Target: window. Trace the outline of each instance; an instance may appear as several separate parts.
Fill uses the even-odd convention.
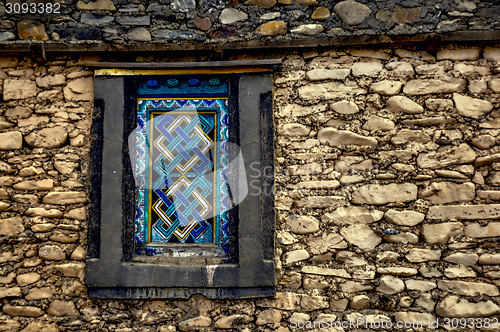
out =
[[[274,234],[274,199],[268,188],[274,184],[268,168],[273,166],[272,69],[275,60],[240,62],[198,63],[199,68],[146,70],[136,69],[98,69],[95,75],[95,100],[92,133],[91,180],[87,274],[88,295],[101,298],[185,298],[197,292],[213,298],[238,298],[270,296],[274,295]],[[249,165],[268,175],[258,178],[262,191],[247,186]]]

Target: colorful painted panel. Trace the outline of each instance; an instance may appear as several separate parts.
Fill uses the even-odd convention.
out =
[[[168,98],[156,99],[143,98],[138,100],[137,118],[139,127],[135,134],[136,155],[135,174],[137,186],[136,219],[136,254],[162,254],[162,244],[193,244],[213,243],[220,246],[227,254],[228,227],[227,208],[230,204],[224,173],[227,160],[227,153],[224,142],[228,142],[228,98],[196,99],[181,98],[173,99]]]

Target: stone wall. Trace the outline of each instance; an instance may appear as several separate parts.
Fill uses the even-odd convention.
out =
[[[275,73],[276,175],[276,298],[250,300],[209,300],[199,295],[187,300],[157,301],[109,301],[88,299],[84,283],[88,181],[89,131],[92,108],[92,72],[72,61],[59,60],[48,63],[35,63],[28,58],[4,58],[0,60],[3,100],[0,109],[0,331],[132,331],[153,332],[233,329],[239,331],[290,331],[297,321],[332,319],[340,322],[364,317],[373,320],[426,322],[449,317],[463,318],[500,317],[500,253],[497,246],[500,235],[500,144],[500,48],[445,49],[436,53],[396,50],[309,51],[303,54],[284,54],[284,63]],[[330,331],[357,330],[339,328]]]
[[[196,43],[221,43],[265,39],[279,42],[299,39],[308,41],[312,37],[327,38],[362,36],[376,38],[380,35],[395,36],[406,36],[418,34],[445,34],[457,31],[468,31],[476,34],[468,40],[483,39],[486,34],[500,34],[500,5],[495,0],[460,0],[430,1],[426,0],[388,1],[351,0],[343,1],[309,0],[199,0],[165,0],[153,1],[97,0],[93,1],[85,0],[54,1],[55,5],[38,7],[37,13],[33,13],[31,7],[27,8],[30,12],[22,14],[19,0],[8,0],[0,8],[0,42],[7,46],[13,44],[23,46],[30,39],[42,41],[48,45],[64,45],[68,43],[87,43],[89,48],[97,44],[156,43],[162,44],[170,41]],[[58,15],[52,12],[58,8]]]

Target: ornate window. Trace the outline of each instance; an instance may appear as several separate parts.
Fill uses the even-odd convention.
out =
[[[271,83],[272,61],[263,61],[259,64],[243,62],[244,67],[232,67],[213,70],[211,62],[203,65],[207,68],[148,70],[133,70],[111,69],[95,70],[95,110],[93,119],[92,180],[87,271],[87,284],[90,296],[107,298],[164,298],[187,297],[194,293],[221,298],[272,296],[274,292],[273,240],[274,218],[273,194],[266,190],[255,190],[247,186],[249,165],[268,171],[273,164],[273,129]],[[262,189],[272,187],[273,180],[270,176],[257,179]]]

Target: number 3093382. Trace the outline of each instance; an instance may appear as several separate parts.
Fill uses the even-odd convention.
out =
[[[25,14],[29,13],[33,14],[37,13],[42,14],[46,13],[47,14],[60,14],[60,3],[51,4],[53,3],[21,3],[23,4],[17,3],[6,3],[6,14]]]

